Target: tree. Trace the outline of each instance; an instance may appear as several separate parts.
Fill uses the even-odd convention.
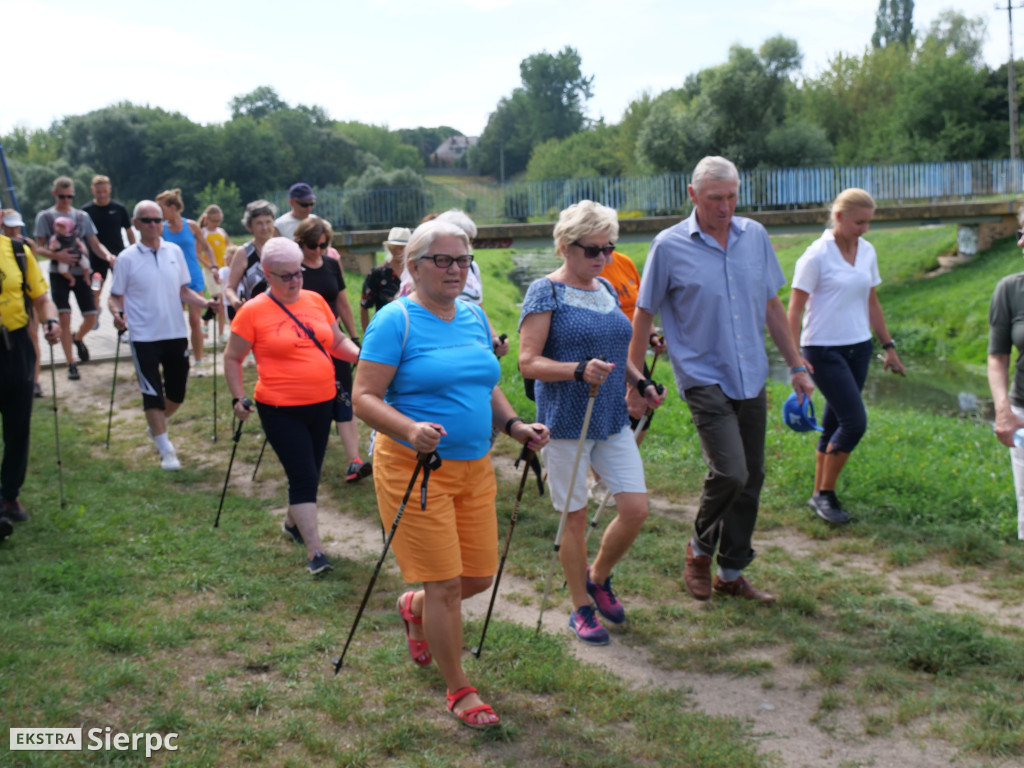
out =
[[[987,35],[985,19],[981,16],[970,18],[952,9],[945,9],[931,23],[925,42],[944,47],[946,56],[950,57],[959,54],[975,68],[980,69],[984,66],[982,55],[982,48]]]
[[[743,169],[773,163],[781,156],[802,165],[811,156],[817,161],[832,154],[827,139],[797,116],[789,116],[789,106],[798,91],[789,78],[799,68],[802,58],[796,41],[780,36],[767,39],[757,52],[739,45],[731,46],[727,63],[703,70],[688,78],[683,88],[661,94],[650,105],[649,112],[637,134],[637,154],[654,169],[668,171],[690,171],[703,155],[725,155]],[[812,152],[807,158],[798,152],[801,148]],[[772,136],[772,147],[768,146],[768,136]]]
[[[221,177],[216,184],[208,183],[196,196],[196,219],[206,207],[212,204],[218,205],[224,214],[222,226],[230,235],[244,235],[246,231],[241,222],[243,211],[242,198],[237,186],[234,182],[228,183]]]
[[[350,178],[345,185],[342,207],[346,227],[365,227],[403,225],[413,228],[419,223],[428,208],[428,198],[424,178],[411,169],[405,168],[387,171],[379,167],[370,167],[359,176]]]
[[[914,0],[879,0],[879,5],[876,15],[876,27],[871,39],[873,48],[884,48],[896,43],[900,44],[907,49],[913,42],[914,37],[913,28],[913,22]]]
[[[602,176],[619,176],[626,173],[627,167],[618,151],[619,126],[608,126],[601,123],[594,128],[576,133],[564,139],[550,139],[534,148],[526,170],[526,178],[533,179]]]
[[[335,123],[335,130],[348,138],[362,149],[375,155],[382,166],[389,169],[405,167],[416,169],[424,167],[425,163],[416,148],[401,141],[400,133],[391,131],[385,126],[378,126],[352,121]]]
[[[520,63],[521,88],[516,88],[509,97],[503,97],[490,117],[478,144],[470,151],[469,164],[479,172],[492,174],[498,172],[503,160],[506,177],[525,170],[533,147],[551,138],[564,138],[580,130],[584,125],[583,102],[590,98],[593,78],[582,75],[580,56],[574,48],[567,46],[557,54],[542,52],[526,58]]]
[[[242,117],[249,117],[255,119],[262,119],[279,110],[288,109],[288,104],[281,99],[274,88],[268,86],[260,86],[249,93],[231,98],[229,104],[233,120]]]

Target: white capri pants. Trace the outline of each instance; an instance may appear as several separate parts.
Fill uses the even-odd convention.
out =
[[[579,466],[572,489],[570,511],[587,508],[587,469],[591,466],[614,496],[620,492],[647,493],[642,461],[633,433],[627,423],[620,432],[603,440],[584,440]],[[560,511],[564,510],[570,481],[579,443],[577,438],[552,440],[541,451],[548,473],[548,483],[553,506]]]

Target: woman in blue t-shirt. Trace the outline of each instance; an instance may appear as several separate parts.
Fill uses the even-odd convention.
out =
[[[598,275],[611,260],[619,229],[615,210],[586,200],[564,209],[554,230],[555,249],[565,262],[555,271],[530,285],[522,306],[519,365],[523,376],[535,379],[538,420],[549,426],[552,440],[544,451],[554,508],[569,510],[559,555],[573,604],[568,623],[580,640],[593,644],[607,644],[610,636],[597,619],[591,597],[603,617],[618,625],[625,620],[625,611],[611,588],[611,571],[636,538],[648,512],[646,485],[639,451],[629,426],[625,397],[627,384],[638,387],[652,409],[665,399],[627,359],[633,327],[620,310],[614,288]],[[591,466],[614,495],[618,514],[605,531],[598,554],[588,568],[585,538],[587,503],[586,470]],[[591,386],[599,386],[573,486],[569,487]]]
[[[462,639],[461,600],[488,589],[497,568],[496,484],[489,454],[492,426],[536,450],[548,443],[548,429],[542,424],[526,424],[517,416],[497,385],[500,372],[483,309],[458,300],[473,260],[468,237],[458,226],[443,222],[427,222],[416,229],[406,247],[406,261],[416,289],[409,295],[385,305],[374,316],[366,330],[352,395],[356,415],[378,432],[374,450],[374,478],[381,520],[390,528],[417,464],[417,453],[439,453],[443,466],[430,474],[425,507],[409,503],[391,542],[405,582],[423,582],[423,589],[406,591],[398,600],[398,610],[405,627],[410,654],[417,665],[428,666],[435,659],[448,686],[447,707],[465,725],[478,729],[499,725],[499,717],[470,684],[461,666]]]

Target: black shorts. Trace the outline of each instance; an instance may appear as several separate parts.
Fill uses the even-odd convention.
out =
[[[105,280],[110,269],[109,261],[101,257],[98,257],[90,251],[89,255],[90,265],[93,272],[99,273],[102,279]]]
[[[71,312],[70,295],[73,290],[79,309],[83,315],[97,314],[97,310],[90,286],[81,275],[75,276],[75,283],[72,287],[65,276],[51,271],[48,276],[50,284],[52,298],[60,313]]]
[[[149,342],[130,342],[138,380],[142,393],[144,410],[166,408],[165,398],[176,403],[182,403],[185,399],[190,363],[188,355],[188,341],[184,338]]]

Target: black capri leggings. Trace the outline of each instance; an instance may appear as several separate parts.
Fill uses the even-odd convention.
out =
[[[316,502],[321,469],[329,436],[332,418],[333,399],[319,403],[293,406],[274,406],[256,402],[257,408],[265,435],[280,460],[288,479],[288,500],[290,505]]]

